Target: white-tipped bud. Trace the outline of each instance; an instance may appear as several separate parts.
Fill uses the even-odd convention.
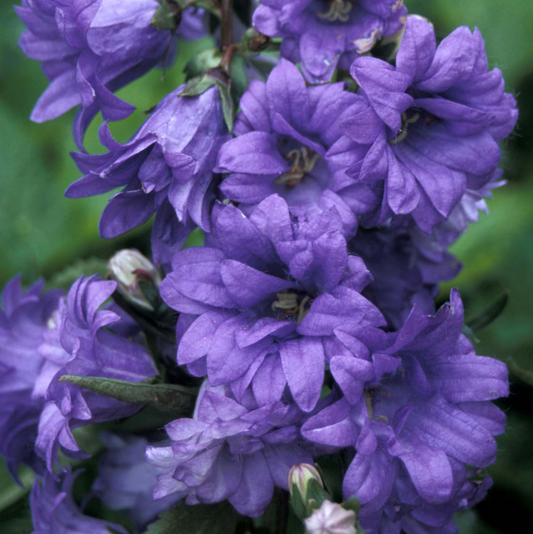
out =
[[[138,251],[134,249],[125,249],[116,253],[109,261],[108,265],[111,279],[117,282],[117,289],[121,295],[131,302],[146,309],[153,309],[153,305],[147,296],[146,288],[141,287],[143,283],[148,287],[153,288],[156,293],[161,281],[159,273],[154,265],[143,255]]]
[[[311,515],[312,511],[320,505],[324,499],[330,498],[320,474],[315,466],[303,463],[297,464],[291,468],[288,478],[288,483],[291,496],[291,504],[296,515],[302,520]]]
[[[325,500],[322,504],[320,508],[316,509],[310,517],[305,520],[306,534],[358,534],[355,526],[356,516],[354,511],[344,509],[340,504]]]

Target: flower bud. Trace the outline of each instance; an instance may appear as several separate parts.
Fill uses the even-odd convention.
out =
[[[318,470],[314,466],[307,464],[297,464],[290,469],[288,479],[292,505],[295,513],[302,520],[311,515],[314,509],[319,507],[328,495],[321,476]]]
[[[245,52],[252,54],[256,54],[264,50],[269,46],[271,42],[271,38],[259,32],[256,27],[250,27],[245,33],[242,40]]]
[[[344,509],[340,504],[325,500],[322,504],[320,508],[316,509],[308,519],[305,518],[306,534],[358,534],[355,525],[356,516],[354,511]]]
[[[144,256],[139,251],[132,249],[125,249],[116,253],[109,261],[108,265],[110,273],[110,278],[118,283],[117,288],[118,292],[130,302],[135,304],[143,308],[153,310],[154,308],[154,299],[158,294],[158,288],[161,282],[160,276],[154,265]]]

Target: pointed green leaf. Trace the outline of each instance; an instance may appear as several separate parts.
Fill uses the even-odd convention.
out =
[[[230,68],[231,84],[236,98],[240,99],[248,87],[249,83],[248,77],[245,69],[246,65],[246,61],[244,57],[239,53],[235,53],[232,59]]]
[[[188,82],[184,89],[178,96],[178,98],[185,97],[195,97],[200,95],[216,84],[216,82],[210,75],[204,75],[206,76],[194,78]]]
[[[506,291],[484,310],[473,318],[465,321],[468,326],[474,333],[478,333],[490,325],[502,314],[506,307],[509,299],[509,292]]]
[[[159,519],[148,527],[144,534],[234,534],[238,521],[238,515],[230,504],[226,501],[218,504],[206,506],[207,505],[196,505],[192,506],[178,505],[160,515]]]
[[[233,129],[235,114],[235,103],[232,96],[231,91],[231,85],[220,81],[216,82],[221,98],[222,102],[222,106],[224,118],[229,132],[232,133]]]
[[[148,405],[153,406],[162,411],[175,413],[176,415],[189,416],[194,409],[196,398],[196,390],[172,384],[159,384],[137,383],[105,378],[73,375],[65,375],[59,378],[59,382],[66,382],[127,403]]]

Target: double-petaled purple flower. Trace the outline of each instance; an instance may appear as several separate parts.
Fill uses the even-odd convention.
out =
[[[263,33],[272,37],[283,37],[281,54],[295,62],[301,62],[304,74],[310,83],[328,82],[339,66],[347,69],[354,58],[369,51],[382,36],[389,36],[401,29],[404,23],[407,12],[401,0],[264,0],[255,12],[253,19],[254,25]]]
[[[344,84],[340,83],[307,88],[305,81],[295,65],[281,58],[280,63],[274,68],[266,83],[253,81],[240,101],[241,110],[235,126],[236,138],[229,141],[219,150],[216,171],[230,174],[221,184],[221,191],[231,200],[247,205],[254,205],[275,193],[286,199],[292,214],[303,217],[312,212],[319,212],[335,206],[343,219],[346,233],[354,233],[357,226],[357,219],[343,199],[342,190],[346,184],[344,170],[328,166],[324,158],[327,151],[342,135],[339,124],[343,117],[349,116],[349,107],[359,100],[357,96],[344,90]]]
[[[211,207],[215,197],[215,183],[213,179],[213,169],[219,147],[227,138],[227,129],[224,122],[219,93],[216,87],[212,87],[198,97],[178,97],[184,87],[180,87],[167,96],[128,143],[120,144],[113,139],[107,125],[102,125],[100,133],[101,141],[110,152],[103,155],[74,154],[74,158],[85,176],[70,186],[67,191],[67,196],[75,198],[97,195],[119,188],[124,189],[112,197],[100,220],[100,234],[106,238],[115,237],[145,222],[157,211],[153,234],[153,255],[158,262],[166,262],[173,247],[181,247],[190,231],[197,226],[208,232],[210,228],[209,221]]]
[[[402,529],[409,534],[424,532],[451,532],[451,519],[454,512],[476,498],[476,488],[481,484],[480,471],[473,478],[468,469],[483,469],[494,461],[497,446],[493,436],[504,431],[505,416],[491,401],[508,394],[507,368],[503,363],[490,358],[477,356],[471,344],[462,333],[463,323],[463,304],[455,289],[449,303],[443,306],[435,316],[425,316],[415,307],[402,328],[395,334],[385,334],[368,348],[352,340],[350,328],[344,328],[343,345],[330,362],[331,371],[344,396],[306,422],[302,428],[302,434],[306,439],[323,445],[355,448],[356,454],[345,476],[343,486],[345,497],[356,496],[362,504],[359,516],[368,534],[397,533]]]
[[[428,22],[410,16],[394,67],[376,58],[367,57],[356,59],[351,68],[351,73],[359,85],[363,100],[359,101],[359,109],[340,125],[346,134],[328,151],[328,160],[347,167],[347,174],[358,183],[357,195],[365,200],[359,207],[362,225],[371,226],[382,223],[394,215],[412,215],[415,222],[423,231],[430,232],[435,225],[448,217],[468,189],[478,192],[493,177],[500,160],[499,142],[511,133],[517,119],[516,100],[505,92],[502,74],[497,68],[489,72],[482,38],[477,28],[472,34],[467,27],[458,28],[437,47],[433,28]]]
[[[121,120],[128,116],[135,108],[113,95],[115,91],[146,73],[169,55],[173,58],[177,35],[195,39],[203,35],[201,19],[204,13],[190,10],[185,13],[177,32],[157,29],[151,22],[160,4],[157,0],[75,0],[23,0],[23,5],[16,8],[18,14],[28,28],[21,38],[20,45],[27,56],[43,63],[43,69],[51,84],[40,98],[32,114],[32,121],[41,122],[56,118],[71,109],[81,105],[81,109],[76,118],[74,126],[74,135],[78,145],[82,147],[83,135],[91,120],[100,111],[106,120]]]
[[[127,530],[122,526],[88,516],[83,514],[73,497],[73,488],[75,479],[81,472],[73,473],[69,470],[58,476],[47,472],[43,478],[37,478],[32,489],[30,500],[34,529],[33,534],[109,534],[110,529],[121,534],[127,534]]]
[[[0,452],[5,459],[12,475],[16,478],[19,464],[23,462],[39,472],[43,464],[34,453],[34,444],[37,433],[38,420],[44,403],[44,393],[39,386],[38,379],[47,361],[41,352],[61,296],[61,291],[52,291],[42,294],[43,282],[39,282],[24,292],[21,286],[20,277],[16,277],[7,284],[2,294],[2,308],[0,312]]]
[[[288,490],[288,476],[290,468],[297,463],[312,462],[311,454],[300,443],[299,429],[302,419],[302,412],[294,405],[277,402],[259,406],[250,390],[238,402],[226,387],[211,388],[206,382],[201,391],[193,419],[178,419],[165,427],[172,444],[167,447],[147,447],[147,458],[160,472],[159,480],[154,490],[154,498],[158,499],[174,493],[187,496],[186,503],[190,505],[200,503],[208,504],[228,500],[240,514],[256,517],[262,514],[272,499],[275,486]]]
[[[214,210],[213,232],[204,247],[185,249],[174,256],[172,273],[167,276],[161,286],[161,294],[169,306],[181,313],[177,328],[179,342],[177,360],[197,376],[208,376],[212,385],[230,384],[235,395],[239,400],[250,385],[259,405],[271,404],[281,398],[287,384],[294,399],[301,409],[308,412],[314,408],[321,394],[325,366],[337,326],[348,325],[364,330],[362,335],[370,337],[374,329],[384,324],[383,316],[375,306],[361,296],[360,291],[372,278],[360,258],[348,254],[346,241],[342,233],[342,221],[335,208],[306,220],[292,221],[287,203],[276,194],[261,202],[248,216],[232,205]]]
[[[92,278],[80,278],[69,291],[66,302],[60,306],[56,319],[56,350],[48,351],[45,355],[54,366],[52,375],[48,370],[44,370],[47,402],[40,416],[36,450],[45,459],[49,470],[53,470],[53,465],[59,446],[71,456],[80,456],[80,450],[72,433],[73,428],[85,425],[133,415],[140,406],[125,403],[78,387],[71,384],[58,382],[62,375],[76,375],[100,377],[139,382],[151,377],[157,373],[151,357],[142,346],[106,328],[121,319],[113,310],[99,309],[115,290],[116,283]]]

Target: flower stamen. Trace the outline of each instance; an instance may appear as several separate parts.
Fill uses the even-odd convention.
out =
[[[297,323],[300,323],[309,311],[310,307],[309,305],[310,301],[310,297],[306,296],[300,300],[297,293],[290,291],[283,291],[277,294],[278,300],[274,301],[271,306],[273,311],[276,312],[280,309],[283,313],[283,315],[289,315],[295,317]]]
[[[349,14],[353,8],[351,0],[332,0],[330,3],[329,11],[325,13],[319,12],[318,15],[319,18],[333,22],[339,21],[342,22],[347,22],[349,19]]]
[[[291,169],[276,179],[274,183],[291,187],[293,187],[303,179],[306,173],[312,172],[316,163],[320,157],[320,155],[307,147],[302,147],[298,149],[291,150],[285,157],[293,162]]]
[[[397,135],[392,139],[390,141],[391,144],[397,144],[403,141],[407,137],[409,124],[413,124],[417,122],[420,118],[420,113],[415,113],[410,116],[405,112],[402,115],[402,125]]]

